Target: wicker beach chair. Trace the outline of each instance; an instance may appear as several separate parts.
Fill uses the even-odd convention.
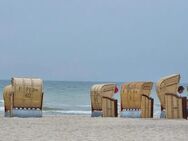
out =
[[[91,101],[91,105],[92,117],[98,116],[109,117],[116,117],[118,116],[117,109],[117,100],[116,100],[112,98],[114,94],[115,86],[117,85],[113,84],[96,84],[91,87],[90,93]]]
[[[12,78],[11,85],[6,86],[4,89],[3,96],[4,98],[5,116],[21,116],[25,117],[30,116],[34,116],[41,117],[42,115],[43,96],[43,83],[41,79],[23,78]]]
[[[121,116],[124,117],[135,117],[148,118],[152,118],[153,116],[153,106],[154,100],[148,96],[150,96],[150,95],[153,84],[152,82],[129,82],[131,83],[126,83],[122,84],[120,97],[121,101]]]
[[[181,97],[177,96],[177,91],[180,80],[180,74],[172,74],[174,75],[167,76],[162,78],[157,82],[156,87],[157,94],[159,98],[161,105],[161,117],[171,118],[172,119],[183,118],[187,118],[186,106],[187,104],[187,98],[185,97]]]

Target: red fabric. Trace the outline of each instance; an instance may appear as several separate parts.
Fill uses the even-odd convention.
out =
[[[116,85],[115,88],[114,93],[117,93],[118,91],[118,87]]]

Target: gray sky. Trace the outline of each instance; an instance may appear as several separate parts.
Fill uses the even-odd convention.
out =
[[[91,81],[120,81],[124,82],[131,81],[156,81],[163,76],[175,73],[180,73],[182,77],[182,82],[188,82],[188,67],[187,63],[188,59],[188,0],[34,0],[30,1],[20,0],[10,0],[8,1],[0,1],[0,79],[9,79],[13,76],[29,76],[38,77],[49,80],[68,80]]]

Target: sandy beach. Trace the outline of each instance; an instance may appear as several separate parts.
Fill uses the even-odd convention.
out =
[[[58,141],[79,141],[83,140],[88,141],[100,141],[98,140],[107,141],[112,141],[116,140],[121,141],[140,141],[144,140],[160,141],[158,140],[167,141],[178,141],[176,140],[186,141],[188,137],[188,120],[178,120],[156,119],[140,119],[116,118],[92,118],[88,116],[76,116],[47,116],[40,118],[16,118],[18,117],[10,118],[0,117],[0,140],[3,141],[45,141],[49,140]]]

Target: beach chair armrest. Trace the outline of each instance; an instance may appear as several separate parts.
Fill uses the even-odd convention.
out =
[[[154,99],[148,96],[143,94],[141,100],[141,117],[144,118],[153,118],[153,109]]]
[[[103,117],[117,117],[118,115],[117,104],[117,100],[112,98],[106,97],[102,97],[102,105]]]
[[[165,93],[165,102],[166,112],[167,118],[182,118],[187,119],[187,98],[185,97],[181,97],[177,95],[171,93],[167,93],[166,95]]]

